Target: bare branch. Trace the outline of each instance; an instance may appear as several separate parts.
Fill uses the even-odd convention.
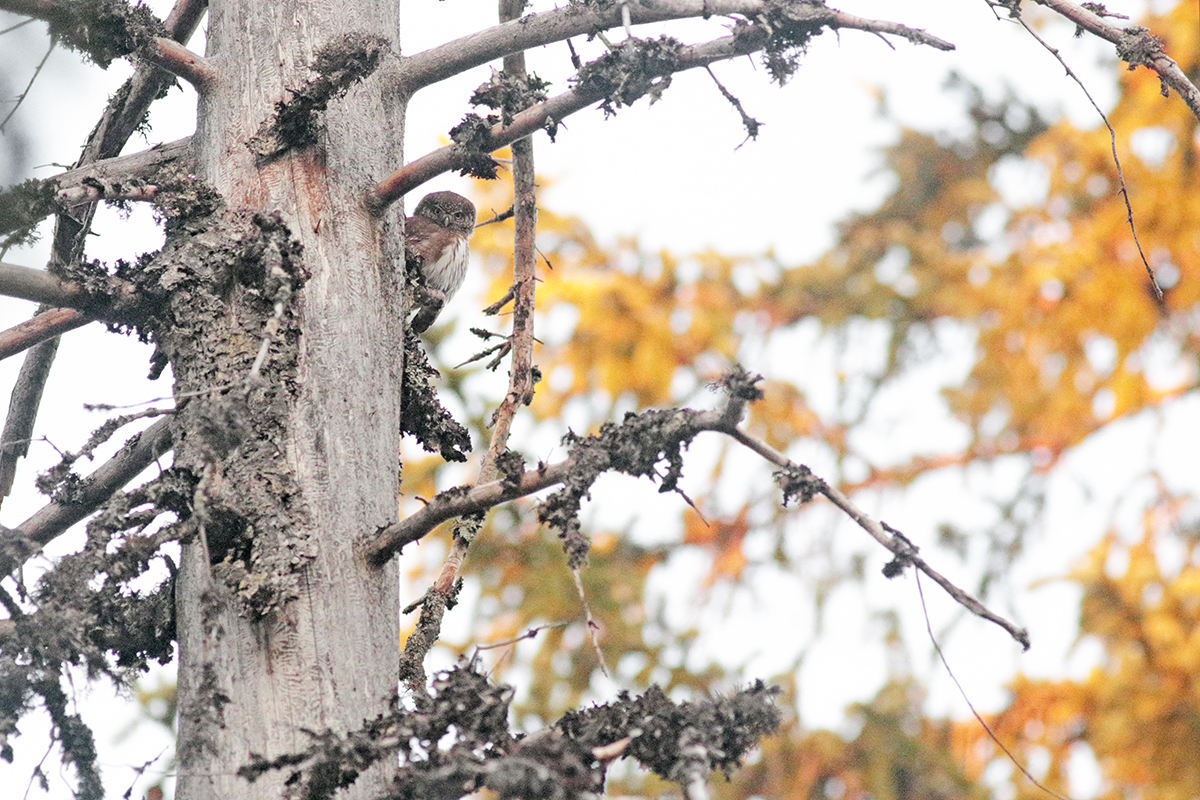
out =
[[[21,183],[0,192],[0,208],[8,207],[8,211],[0,214],[0,235],[8,235],[10,240],[24,240],[41,220],[50,215],[74,206],[106,199],[148,200],[152,198],[151,184],[168,174],[174,178],[194,172],[195,167],[190,137],[188,137],[126,156],[105,159],[67,171],[40,181],[32,180]]]
[[[940,585],[953,598],[971,612],[998,625],[1006,631],[1027,650],[1030,646],[1028,632],[993,613],[976,599],[956,586],[916,554],[916,550],[908,540],[885,523],[878,522],[859,509],[839,490],[823,481],[817,481],[812,487],[819,493],[824,495],[873,538],[896,556],[900,566],[910,562]],[[722,431],[772,463],[792,473],[807,472],[806,468],[796,464],[765,442],[737,428]]]
[[[473,142],[470,150],[457,144],[441,148],[408,164],[381,181],[367,194],[366,203],[377,212],[431,178],[451,170],[468,170],[479,161],[480,155],[499,149],[544,128],[551,130],[564,118],[606,97],[602,86],[582,84],[515,115],[510,125],[496,124],[482,141]],[[559,38],[592,30],[578,29],[579,19],[619,21],[619,11],[601,12],[581,11],[576,6],[532,15],[405,59],[399,69],[406,86],[426,84],[475,65],[474,59],[482,52],[490,54],[478,64],[500,55],[555,40],[538,38],[552,33]],[[713,3],[697,0],[673,0],[651,9],[643,7],[634,13],[635,24],[689,16],[741,13],[752,16],[752,22],[742,25],[735,35],[692,46],[681,47],[671,65],[658,72],[648,72],[646,77],[660,77],[762,50],[771,40],[771,25],[753,20],[753,16],[775,7],[760,0],[719,0]],[[859,18],[816,4],[800,3],[786,6],[787,24],[815,33],[825,26],[832,29],[849,28],[897,35],[944,50],[953,50],[951,44],[929,34],[894,23]],[[496,34],[499,30],[520,44],[493,49],[508,40]]]
[[[92,318],[75,309],[65,308],[51,308],[36,315],[27,321],[0,332],[0,360],[8,358],[47,340],[91,322]]]
[[[523,472],[519,481],[495,480],[471,488],[461,487],[436,494],[422,509],[412,515],[379,531],[366,549],[368,560],[376,567],[383,565],[406,545],[419,540],[443,522],[463,515],[485,511],[502,503],[529,495],[562,482],[574,465],[569,459],[553,465],[539,464],[537,468]]]
[[[139,182],[117,182],[106,184],[97,181],[91,183],[62,190],[55,194],[55,201],[60,210],[65,210],[75,206],[98,202],[102,200],[117,201],[153,202],[159,189],[156,185]]]
[[[49,304],[74,307],[87,301],[87,296],[78,284],[63,281],[46,271],[0,262],[0,295]]]
[[[1132,66],[1143,65],[1156,72],[1165,86],[1175,89],[1195,116],[1200,120],[1200,91],[1187,77],[1176,62],[1166,54],[1162,47],[1162,41],[1144,27],[1133,25],[1123,28],[1110,23],[1092,11],[1067,0],[1034,0],[1073,22],[1081,28],[1116,45],[1118,56]]]
[[[190,83],[201,94],[214,83],[217,77],[217,71],[205,58],[169,38],[157,37],[142,53],[142,57],[146,62]]]
[[[99,160],[64,172],[46,179],[47,182],[53,182],[59,190],[87,185],[93,182],[113,183],[125,180],[149,180],[167,168],[180,172],[194,172],[195,162],[190,136],[127,155]]]
[[[171,449],[173,436],[171,428],[172,420],[168,418],[155,423],[127,443],[124,449],[85,479],[71,503],[52,502],[15,528],[4,532],[0,539],[0,575],[10,574],[32,555],[63,532],[95,511],[113,494]]]
[[[897,35],[918,43],[952,51],[954,45],[924,32],[894,23],[861,18],[816,3],[763,0],[659,0],[645,3],[614,3],[604,8],[595,9],[574,5],[525,16],[418,53],[403,60],[394,74],[399,90],[409,93],[500,57],[566,39],[622,26],[622,8],[628,9],[630,23],[638,25],[675,19],[734,15],[751,19],[765,14],[773,8],[786,6],[790,20],[817,28],[854,29]]]

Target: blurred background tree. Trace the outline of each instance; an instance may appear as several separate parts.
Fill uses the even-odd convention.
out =
[[[919,544],[959,558],[985,598],[1025,555],[1032,537],[1069,537],[1091,552],[1064,580],[1081,591],[1079,641],[1100,645],[1092,673],[1080,680],[1015,679],[1006,710],[986,716],[1002,740],[1053,790],[1068,793],[1071,758],[1098,765],[1101,797],[1190,798],[1200,792],[1200,583],[1195,472],[1186,480],[1157,460],[1184,416],[1196,432],[1200,293],[1196,119],[1146,70],[1120,73],[1120,97],[1109,114],[1140,242],[1164,295],[1157,299],[1132,236],[1108,132],[1102,123],[1083,130],[1010,94],[996,97],[954,76],[947,88],[962,98],[970,126],[953,133],[899,128],[883,160],[895,187],[877,209],[844,220],[834,246],[811,263],[786,264],[773,255],[649,252],[633,240],[599,243],[584,221],[540,209],[539,364],[544,377],[532,406],[528,440],[545,443],[526,457],[547,459],[566,424],[579,433],[631,409],[704,402],[705,385],[733,360],[766,375],[766,399],[753,406],[750,429],[852,495],[864,507],[918,507],[922,528],[905,531]],[[534,626],[573,621],[487,654],[499,678],[520,679],[519,713],[544,721],[587,699],[598,685],[640,686],[656,680],[677,691],[729,687],[754,663],[782,664],[773,681],[787,688],[790,725],[721,796],[875,798],[1046,796],[1021,776],[975,720],[931,718],[912,662],[929,656],[924,630],[881,611],[888,676],[873,698],[852,706],[840,732],[814,729],[797,713],[798,671],[823,634],[825,601],[838,589],[877,581],[879,555],[845,550],[828,509],[781,510],[767,470],[720,443],[704,442],[688,455],[709,465],[702,491],[639,524],[610,511],[595,514],[596,546],[581,577],[613,678],[604,678],[582,622],[581,603],[554,539],[540,530],[527,503],[497,511],[471,553],[460,654],[482,642],[510,640]],[[1109,437],[1122,464],[1088,466],[1121,474],[1122,491],[1089,497],[1108,512],[1108,525],[1048,529],[1048,506],[1070,455]],[[482,436],[499,384],[476,363],[461,365],[469,339],[445,327],[440,368]],[[1189,76],[1198,74],[1196,9],[1182,3],[1147,21]],[[493,278],[484,303],[503,295],[511,268],[511,223],[479,229],[471,247]],[[460,467],[407,455],[403,497],[426,496],[461,480]],[[778,623],[800,595],[796,633],[741,650],[718,617],[752,628],[762,613]],[[504,210],[512,189],[501,181],[473,187],[479,208]],[[614,791],[653,795],[670,790],[647,776],[628,774]],[[638,507],[640,489],[626,479],[613,494]],[[1016,176],[1043,188],[1034,195],[1012,191]],[[1124,524],[1128,502],[1141,507],[1141,526]],[[1123,438],[1131,432],[1137,449],[1122,456]],[[408,576],[420,588],[434,574]]]

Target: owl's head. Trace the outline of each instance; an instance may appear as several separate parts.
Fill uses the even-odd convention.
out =
[[[420,201],[414,213],[456,233],[470,236],[475,226],[476,212],[474,205],[466,198],[454,192],[448,191],[439,191],[427,195]]]

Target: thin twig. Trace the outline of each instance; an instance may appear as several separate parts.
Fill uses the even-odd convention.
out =
[[[480,467],[479,483],[493,482],[500,473],[500,459],[507,450],[508,437],[517,408],[528,403],[533,394],[532,364],[536,212],[536,180],[531,139],[527,137],[513,143],[514,203],[514,268],[515,312],[513,316],[513,331],[508,341],[513,345],[509,389],[493,418],[494,425],[491,442]],[[432,600],[431,592],[447,599],[456,586],[470,545],[482,522],[481,518],[473,517],[459,523],[454,532],[450,551],[445,558],[441,572],[426,598]],[[402,673],[409,676],[422,674],[416,667],[440,635],[441,614],[431,614],[431,609],[443,610],[445,604],[439,601],[426,603],[420,622],[420,635],[411,637],[404,647]],[[520,53],[504,58],[503,69],[507,75],[524,78],[526,69],[524,55]],[[525,0],[499,0],[499,14],[502,21],[518,17]]]
[[[1038,788],[1059,800],[1069,800],[1071,799],[1049,788],[1035,778],[998,737],[993,730],[978,712],[951,668],[933,632],[919,573],[914,574],[928,635],[937,654],[943,665],[972,714],[995,744],[999,747],[1018,770]]]
[[[822,480],[817,490],[833,503],[873,538],[900,558],[908,560],[937,583],[961,605],[976,615],[997,625],[1006,631],[1027,650],[1030,646],[1028,632],[990,611],[979,601],[958,587],[931,567],[917,555],[911,545],[902,537],[889,532],[885,526],[859,509],[839,490]],[[795,469],[799,466],[765,442],[736,428],[722,431],[760,455],[770,462],[785,469]]]
[[[1109,131],[1111,153],[1117,172],[1120,187],[1119,193],[1123,198],[1127,213],[1127,223],[1132,235],[1135,245],[1158,301],[1163,301],[1163,294],[1153,270],[1143,250],[1137,233],[1128,189],[1117,150],[1115,131],[1108,118],[1096,102],[1082,81],[1067,64],[1059,50],[1049,45],[1021,16],[1016,16],[1017,21],[1042,47],[1052,54],[1065,70],[1067,75],[1079,86]]]
[[[747,132],[747,139],[738,145],[738,150],[747,140],[756,139],[762,123],[748,115],[739,99],[728,90],[717,78],[710,66],[705,66],[706,71],[721,93],[740,115],[743,125]]]
[[[499,648],[515,644],[525,640],[535,638],[538,633],[545,630],[556,628],[566,627],[570,623],[566,622],[557,622],[533,627],[528,629],[519,635],[508,639],[482,644],[478,644],[474,647],[476,651],[481,651]]]
[[[6,126],[15,114],[29,93],[57,44],[57,40],[53,35],[50,39],[50,44],[45,54],[36,67],[25,88],[15,101],[13,107],[10,111],[0,123],[0,133],[3,133]]]

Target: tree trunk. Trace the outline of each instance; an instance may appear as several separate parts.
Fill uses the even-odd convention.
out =
[[[381,36],[397,51],[398,5],[395,0],[287,1],[211,0],[206,53],[221,77],[200,101],[195,142],[201,178],[220,193],[228,208],[209,223],[171,234],[162,258],[213,288],[209,293],[189,288],[172,294],[175,323],[158,341],[174,369],[177,396],[225,385],[235,388],[192,398],[180,416],[175,462],[198,482],[193,508],[199,534],[185,546],[176,587],[179,647],[179,799],[279,797],[282,776],[271,772],[252,785],[235,774],[254,751],[269,758],[310,744],[302,729],[346,731],[386,710],[397,685],[398,608],[396,568],[370,569],[356,547],[359,540],[396,519],[403,326],[403,265],[398,211],[375,219],[362,204],[365,190],[402,161],[403,98],[385,95],[372,78],[356,85],[319,117],[325,126],[315,145],[291,150],[265,163],[246,146],[283,99],[314,76],[308,69],[317,50],[347,33]],[[258,382],[245,382],[255,355],[268,333],[272,311],[298,261],[308,277],[290,300]],[[383,764],[359,779],[347,797],[378,795],[391,765]]]

